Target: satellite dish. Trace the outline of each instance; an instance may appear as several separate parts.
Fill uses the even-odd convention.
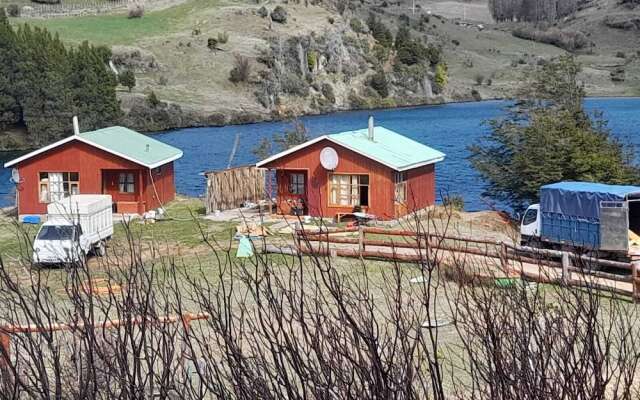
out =
[[[19,172],[17,168],[13,168],[11,172],[11,181],[14,183],[20,183],[20,176]]]
[[[337,152],[331,147],[325,147],[320,154],[320,162],[323,167],[328,170],[335,170],[338,165],[339,160]]]

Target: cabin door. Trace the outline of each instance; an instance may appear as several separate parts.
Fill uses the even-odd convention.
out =
[[[137,205],[139,201],[139,184],[138,180],[139,174],[137,170],[102,170],[102,193],[111,195],[113,203],[116,207],[115,212],[126,212],[130,213],[137,212]]]
[[[295,215],[298,209],[302,216],[307,214],[307,188],[308,176],[306,170],[286,170],[277,172],[278,192],[278,207],[281,213],[287,215]]]
[[[394,210],[396,218],[400,218],[408,214],[407,199],[407,178],[405,172],[396,172],[394,178],[395,182],[394,193]]]

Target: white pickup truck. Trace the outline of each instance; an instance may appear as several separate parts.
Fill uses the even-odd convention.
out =
[[[42,225],[35,239],[33,246],[33,262],[37,264],[61,264],[83,262],[90,251],[99,256],[105,255],[105,243],[113,234],[112,200],[110,195],[72,195],[54,203],[50,203],[47,208],[48,213],[46,222]]]

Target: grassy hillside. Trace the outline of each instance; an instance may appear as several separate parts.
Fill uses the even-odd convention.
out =
[[[119,93],[125,110],[134,109],[136,116],[127,122],[142,129],[161,129],[166,127],[243,122],[291,114],[323,112],[358,107],[400,105],[510,96],[525,72],[567,51],[556,46],[515,37],[511,32],[522,24],[493,23],[485,0],[416,0],[416,10],[412,12],[412,0],[393,2],[370,0],[353,2],[344,10],[331,1],[316,5],[265,3],[268,13],[280,4],[288,11],[287,24],[280,24],[258,15],[262,5],[252,0],[185,0],[168,3],[148,2],[146,15],[139,19],[129,19],[122,12],[108,15],[39,19],[14,19],[15,23],[26,22],[56,31],[66,43],[76,44],[84,40],[112,46],[120,68],[134,68],[138,83],[131,93],[123,89]],[[556,23],[554,27],[564,31],[582,31],[591,43],[589,47],[575,52],[585,67],[584,79],[589,95],[640,95],[640,63],[637,45],[640,41],[639,30],[611,28],[610,18],[626,18],[640,13],[619,5],[613,0],[598,0],[572,17]],[[442,93],[402,86],[403,77],[397,73],[394,53],[382,66],[389,75],[391,95],[386,99],[376,99],[367,85],[376,68],[374,42],[370,35],[354,33],[349,24],[355,18],[365,21],[372,11],[396,34],[398,27],[409,22],[414,36],[425,43],[441,47],[449,72],[449,83]],[[306,78],[309,89],[305,94],[284,94],[269,106],[257,94],[264,89],[264,73],[276,67],[264,64],[264,58],[279,47],[288,49],[291,39],[312,47],[318,42],[324,50],[339,52],[317,54],[326,65],[339,53],[341,63],[353,63],[356,73],[319,68]],[[251,73],[248,82],[233,84],[228,78],[238,54],[250,59]],[[152,91],[163,101],[176,105],[158,110],[141,109],[144,97]],[[209,39],[228,34],[228,42],[219,44],[215,52],[206,46]],[[321,88],[331,85],[333,101],[329,103]],[[416,79],[433,79],[433,71],[425,70]]]

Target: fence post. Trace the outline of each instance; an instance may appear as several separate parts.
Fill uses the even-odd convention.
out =
[[[633,255],[631,259],[632,275],[633,301],[637,303],[640,302],[640,255]]]
[[[561,279],[563,285],[569,285],[571,281],[571,270],[570,272],[571,263],[569,255],[569,253],[563,250],[562,255],[562,275]]]
[[[500,259],[503,272],[504,271],[510,271],[510,267],[509,262],[507,248],[506,244],[502,241],[500,244]]]

